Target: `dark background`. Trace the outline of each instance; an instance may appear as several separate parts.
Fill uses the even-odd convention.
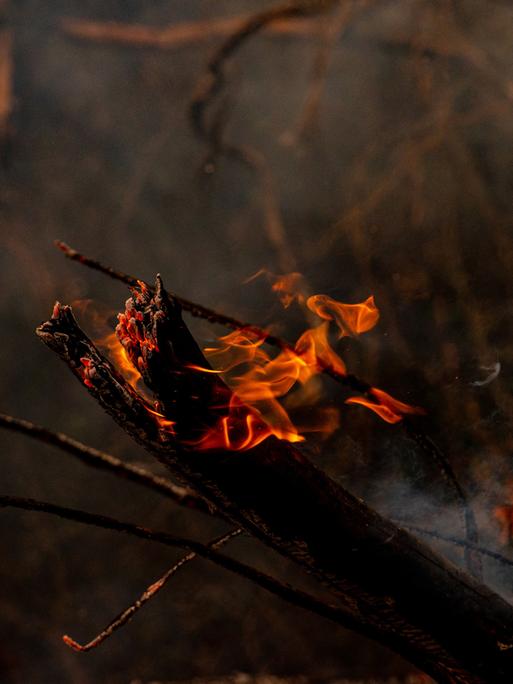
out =
[[[113,424],[64,367],[34,336],[34,327],[48,316],[54,301],[95,300],[80,319],[92,334],[92,311],[115,313],[128,295],[123,286],[65,260],[51,244],[56,237],[105,262],[149,280],[159,271],[168,287],[183,296],[261,325],[272,323],[291,340],[305,327],[299,310],[283,312],[264,280],[241,284],[263,266],[276,273],[299,270],[313,291],[354,303],[374,294],[382,315],[376,330],[339,348],[351,370],[402,399],[427,408],[423,428],[446,453],[474,505],[484,544],[508,554],[493,508],[513,501],[511,398],[513,314],[512,156],[513,80],[511,47],[513,12],[509,4],[487,0],[402,0],[366,3],[343,30],[335,30],[341,10],[309,20],[316,29],[301,35],[267,32],[249,41],[233,60],[220,106],[225,138],[257,150],[263,159],[260,171],[221,157],[205,167],[206,147],[193,134],[186,110],[210,54],[223,38],[209,35],[169,49],[81,41],[62,32],[65,17],[138,23],[155,27],[248,14],[257,4],[246,0],[65,0],[12,0],[3,3],[3,26],[13,37],[13,109],[2,148],[0,198],[1,410],[38,422],[159,472],[157,466]],[[170,550],[37,514],[2,510],[0,517],[0,683],[126,683],[222,676],[237,671],[325,679],[406,676],[412,668],[387,651],[290,606],[198,559],[181,572],[152,604],[96,652],[76,655],[60,642],[63,632],[87,641],[179,557]],[[341,431],[325,445],[309,444],[313,458],[353,491],[383,512],[461,537],[461,523],[451,490],[402,429],[388,426],[363,408],[343,405],[337,387],[325,390],[341,407]],[[112,515],[205,540],[225,529],[140,488],[89,469],[52,449],[9,433],[1,434],[0,490]],[[290,580],[301,581],[287,562],[245,539],[231,544],[230,552]],[[297,133],[316,62],[330,61],[318,108],[307,130]],[[494,562],[485,561],[485,581],[510,599],[513,574]],[[501,362],[499,378],[483,388],[469,384],[486,376],[481,366]],[[222,332],[194,322],[194,329],[203,340]],[[449,545],[437,544],[437,549],[461,563],[461,552]]]

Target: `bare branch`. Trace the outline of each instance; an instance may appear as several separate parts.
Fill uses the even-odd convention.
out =
[[[194,493],[191,489],[176,484],[167,478],[156,476],[141,467],[125,463],[115,456],[86,445],[60,432],[54,432],[44,427],[23,419],[19,419],[6,414],[0,413],[0,428],[4,428],[21,433],[39,441],[52,445],[74,456],[86,465],[110,472],[115,475],[144,486],[168,497],[182,506],[213,515],[216,509],[210,502]]]
[[[113,620],[95,637],[87,643],[82,645],[67,635],[62,636],[64,643],[76,651],[85,652],[93,649],[97,647],[107,639],[117,630],[129,622],[138,611],[162,589],[171,578],[185,565],[196,558],[196,553],[190,552],[176,563],[157,580],[153,583],[141,594],[139,598]],[[242,529],[238,528],[210,542],[207,546],[214,549],[220,548],[232,539],[242,533]]]
[[[234,17],[192,22],[183,22],[161,27],[115,22],[99,22],[73,18],[64,19],[61,23],[61,27],[64,33],[78,39],[96,42],[125,45],[133,47],[151,47],[166,50],[179,48],[194,42],[201,42],[220,36],[230,35],[248,21],[249,16],[238,16]],[[305,19],[301,20],[276,21],[265,27],[269,34],[279,36],[284,35],[295,36],[299,38],[308,38],[318,33],[318,26],[312,22]]]
[[[356,631],[371,638],[376,638],[375,630],[359,623],[343,608],[323,601],[312,595],[274,578],[254,568],[221,553],[211,546],[185,538],[174,536],[166,532],[154,530],[106,516],[66,507],[28,498],[0,495],[0,508],[14,508],[45,513],[84,524],[114,531],[175,548],[181,548],[209,561],[257,585],[291,604],[328,619],[342,626]]]
[[[320,13],[329,9],[337,0],[297,0],[287,2],[269,9],[258,12],[251,16],[231,34],[217,50],[209,61],[207,67],[207,72],[198,85],[196,93],[190,105],[190,115],[193,126],[197,134],[204,139],[209,139],[209,128],[205,118],[207,109],[225,85],[225,76],[224,71],[226,63],[241,46],[251,37],[272,23],[281,20],[307,16]]]

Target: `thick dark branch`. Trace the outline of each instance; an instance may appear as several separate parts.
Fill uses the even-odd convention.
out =
[[[54,318],[37,332],[66,361],[91,392],[129,434],[242,527],[316,576],[341,600],[360,631],[371,633],[441,682],[511,682],[513,668],[513,610],[502,599],[480,585],[425,546],[375,513],[313,466],[297,449],[272,437],[246,452],[195,451],[180,439],[180,433],[163,434],[143,416],[137,424],[132,417],[134,398],[119,385],[124,381],[115,376],[109,379],[110,367],[81,332],[67,308],[57,308]],[[194,394],[198,388],[187,366],[197,360],[198,349],[184,325],[175,302],[167,308],[161,287],[153,299],[136,292],[131,307],[142,316],[142,329],[134,338],[147,350],[145,373],[151,376],[150,385],[159,391],[165,378],[167,396],[174,386],[182,388],[168,405],[171,420],[178,417],[177,429],[184,409],[197,411],[200,421],[204,418],[184,379],[190,377]],[[199,373],[207,385],[199,388],[200,396],[215,395],[215,375]],[[76,371],[83,362],[84,348],[89,353],[88,369],[95,371],[86,375]],[[136,410],[146,411],[142,401]],[[130,352],[138,359],[136,346]]]
[[[474,514],[469,501],[456,476],[448,459],[432,440],[415,424],[404,417],[402,424],[407,435],[412,438],[425,455],[435,464],[453,492],[462,511],[466,538],[470,545],[465,551],[466,565],[476,577],[481,578],[481,566],[471,547],[478,544],[478,532]],[[192,315],[226,327],[233,330],[246,329],[261,339],[265,339],[266,343],[279,349],[293,351],[294,347],[288,341],[270,334],[265,329],[246,323],[183,298],[173,293],[172,298],[186,311]],[[58,239],[55,244],[68,258],[100,272],[131,287],[136,287],[142,280],[102,264],[98,261],[82,254]],[[365,395],[369,392],[372,385],[352,374],[343,375],[331,366],[325,365],[321,371],[340,384],[347,387],[351,390]],[[152,285],[144,283],[150,292],[154,291]]]
[[[112,455],[84,444],[62,433],[52,431],[44,427],[23,419],[19,419],[7,414],[0,413],[0,427],[29,436],[37,440],[57,447],[75,456],[86,465],[109,472],[119,477],[129,480],[170,498],[175,502],[187,508],[217,516],[221,516],[211,503],[196,494],[191,490],[176,484],[167,478],[154,475],[150,472],[140,467],[125,463],[116,457]],[[498,553],[468,541],[451,536],[444,535],[434,530],[430,530],[409,524],[408,521],[394,520],[400,526],[425,536],[433,537],[446,542],[492,558],[502,564],[513,566],[513,561]]]
[[[21,433],[37,440],[54,446],[74,456],[87,465],[98,469],[107,471],[153,490],[170,498],[175,502],[188,508],[215,515],[215,510],[212,504],[196,494],[192,490],[174,483],[167,478],[157,476],[140,467],[125,463],[115,456],[86,445],[60,432],[55,432],[26,420],[16,418],[6,414],[0,413],[0,427]]]

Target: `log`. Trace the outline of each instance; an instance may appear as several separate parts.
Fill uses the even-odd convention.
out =
[[[399,527],[384,519],[313,465],[299,449],[272,436],[248,451],[198,450],[191,446],[198,434],[215,423],[231,393],[215,374],[198,372],[189,366],[209,366],[182,319],[179,304],[167,295],[159,277],[153,292],[143,286],[134,289],[118,331],[129,355],[158,402],[152,407],[130,387],[78,326],[69,307],[56,305],[51,319],[37,329],[38,336],[66,362],[75,375],[115,421],[186,484],[211,501],[224,515],[321,581],[338,600],[356,629],[388,646],[441,683],[455,684],[510,684],[513,679],[513,608],[495,593],[466,574]]]

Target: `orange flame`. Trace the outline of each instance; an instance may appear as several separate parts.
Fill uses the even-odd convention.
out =
[[[373,411],[385,421],[392,424],[400,422],[405,414],[416,414],[420,415],[425,414],[425,410],[420,407],[408,405],[396,399],[389,394],[377,388],[371,388],[369,392],[377,401],[373,401],[361,396],[357,396],[347,399],[345,403],[350,404],[359,404],[364,406]]]
[[[379,312],[372,296],[360,304],[345,304],[321,293],[305,299],[301,274],[293,273],[282,276],[272,276],[272,287],[280,296],[285,307],[295,300],[306,306],[323,320],[320,324],[305,331],[298,339],[294,347],[286,346],[273,356],[265,349],[265,336],[250,328],[239,329],[219,338],[218,345],[205,348],[204,354],[213,367],[187,366],[194,372],[221,375],[232,391],[228,405],[211,407],[213,411],[222,411],[214,426],[206,429],[196,441],[188,443],[199,449],[217,449],[239,451],[251,449],[271,436],[294,443],[304,441],[303,433],[317,431],[324,436],[331,434],[339,425],[339,409],[332,407],[318,406],[321,383],[311,381],[327,368],[342,376],[346,374],[345,363],[331,345],[329,335],[332,322],[338,328],[339,337],[356,336],[373,328],[379,319]],[[106,350],[131,385],[136,386],[145,370],[145,364],[152,353],[158,350],[155,339],[147,333],[140,307],[134,306],[134,301],[142,305],[149,300],[149,289],[141,281],[139,290],[134,288],[132,300],[128,300],[125,312],[118,316],[117,336],[114,332],[97,343]],[[372,388],[363,396],[350,397],[345,403],[364,405],[389,423],[397,423],[407,414],[424,414],[423,409],[401,402],[382,390]],[[158,404],[155,411],[146,406],[163,431],[175,435],[175,423],[158,411]],[[90,386],[95,370],[83,362],[81,372],[84,382]],[[302,411],[309,414],[301,421],[293,421],[288,411]]]
[[[323,322],[318,327],[305,331],[298,341],[294,349],[283,349],[273,359],[262,346],[264,341],[250,331],[236,331],[221,338],[222,346],[218,348],[207,348],[203,351],[212,365],[225,364],[215,370],[194,367],[200,372],[213,372],[225,374],[237,369],[238,374],[231,373],[226,380],[238,399],[228,407],[228,412],[196,445],[199,449],[220,448],[239,450],[252,448],[271,435],[292,442],[304,441],[301,432],[318,430],[330,435],[338,426],[338,410],[318,410],[316,417],[310,417],[309,426],[295,426],[285,408],[278,400],[288,395],[297,384],[304,385],[316,375],[327,365],[331,365],[341,374],[345,374],[345,366],[342,360],[330,346],[328,338],[328,322]],[[240,401],[251,411],[241,419]],[[242,435],[240,426],[242,422],[245,426]]]
[[[264,268],[262,268],[256,273],[244,281],[245,284],[250,282],[263,275],[271,282],[271,289],[276,292],[284,308],[288,309],[295,300],[300,304],[304,304],[306,297],[304,292],[306,288],[303,275],[298,272],[292,272],[287,274],[277,275]]]
[[[96,345],[110,358],[118,370],[132,387],[136,389],[141,380],[141,374],[135,367],[127,354],[126,350],[120,342],[115,331],[96,341]]]
[[[257,410],[243,405],[236,396],[232,395],[230,402],[228,413],[219,420],[215,426],[207,430],[200,439],[190,443],[196,448],[201,450],[218,449],[236,451],[242,451],[250,449],[256,446],[272,435],[291,442],[303,441],[303,439],[291,425],[293,431],[289,434],[285,432],[279,432],[266,422]]]
[[[272,285],[272,290],[277,293],[282,305],[287,309],[295,301],[301,304],[306,300],[302,290],[304,286],[303,277],[300,273],[296,272],[291,273],[276,277]]]
[[[339,415],[337,410],[317,410],[320,419],[309,420],[310,425],[295,425],[280,399],[287,398],[287,407],[298,406],[300,402],[290,398],[298,395],[297,385],[303,386],[328,367],[342,375],[346,375],[346,366],[329,342],[330,322],[339,328],[339,337],[356,336],[373,328],[379,319],[379,312],[372,296],[360,304],[345,304],[325,295],[313,295],[305,304],[323,320],[322,324],[307,330],[299,337],[294,348],[284,348],[273,359],[263,346],[265,339],[250,330],[238,330],[220,338],[221,347],[208,347],[203,351],[215,370],[193,367],[200,372],[226,374],[224,378],[236,397],[227,408],[227,414],[196,443],[198,449],[219,448],[237,450],[250,449],[271,435],[293,442],[304,440],[302,433],[318,429],[328,435],[338,427]],[[397,423],[407,414],[422,414],[424,409],[401,402],[382,390],[371,388],[366,396],[357,396],[347,399],[346,403],[361,404],[373,411],[388,423]],[[297,274],[290,274],[274,281],[273,290],[287,293]],[[319,387],[313,392],[304,392],[312,404],[318,399]],[[241,410],[241,401],[245,408]]]
[[[371,296],[363,302],[358,304],[347,304],[337,301],[326,295],[318,294],[308,298],[306,302],[308,308],[321,318],[329,321],[333,321],[338,327],[340,331],[339,337],[350,336],[356,336],[361,333],[367,332],[375,326],[379,319],[379,311],[375,304],[374,297]]]
[[[158,424],[161,429],[173,435],[176,435],[175,428],[176,422],[168,419],[161,413],[146,406],[147,411],[155,417]]]

